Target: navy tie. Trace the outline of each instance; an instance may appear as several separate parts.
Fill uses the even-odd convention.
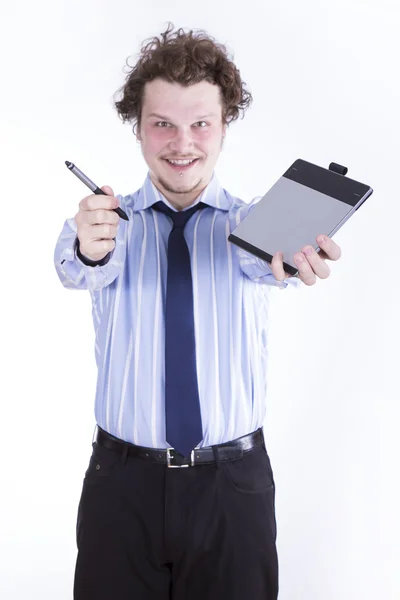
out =
[[[184,237],[184,227],[189,218],[198,210],[207,206],[203,203],[199,203],[189,210],[176,212],[172,210],[160,201],[151,206],[156,210],[162,212],[173,219],[173,227],[168,238],[168,266],[166,299],[165,362],[165,391],[166,437],[168,443],[186,458],[203,438],[196,365],[192,280],[189,250]]]

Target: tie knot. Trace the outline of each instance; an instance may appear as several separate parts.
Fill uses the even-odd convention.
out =
[[[158,211],[163,213],[172,218],[173,222],[174,228],[184,228],[184,227],[191,216],[197,211],[207,206],[207,205],[201,202],[189,209],[184,211],[180,211],[176,212],[171,209],[163,202],[159,201],[152,205],[152,208]]]

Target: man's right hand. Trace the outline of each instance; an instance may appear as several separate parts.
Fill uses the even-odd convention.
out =
[[[120,217],[112,210],[120,205],[118,199],[114,197],[114,193],[111,187],[102,185],[101,189],[107,195],[100,195],[92,194],[82,199],[79,204],[79,211],[75,216],[75,221],[77,225],[77,236],[79,240],[80,251],[83,256],[93,261],[100,261],[110,252],[115,248],[115,239]]]

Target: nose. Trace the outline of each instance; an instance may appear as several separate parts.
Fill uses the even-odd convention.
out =
[[[192,148],[194,144],[190,130],[188,130],[185,128],[176,128],[175,132],[169,144],[172,150],[177,151],[183,153],[188,150]]]

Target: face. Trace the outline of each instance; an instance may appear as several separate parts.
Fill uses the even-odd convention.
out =
[[[222,122],[222,109],[219,86],[203,81],[186,87],[159,79],[146,83],[142,111],[141,123],[138,127],[138,138],[141,143],[142,154],[149,168],[151,179],[158,189],[163,193],[170,203],[178,209],[191,205],[211,179],[215,165],[221,150],[226,128]],[[170,164],[180,159],[195,159],[189,164]]]

